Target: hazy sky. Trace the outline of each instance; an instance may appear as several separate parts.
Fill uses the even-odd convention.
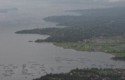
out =
[[[29,11],[29,8],[34,8],[38,9],[38,8],[40,9],[45,8],[45,10],[58,10],[56,11],[61,10],[65,10],[78,9],[82,9],[95,8],[110,7],[114,7],[125,6],[125,0],[0,0],[0,12],[3,12],[3,8],[4,9],[8,11],[13,10],[13,8],[16,9],[24,9],[28,8]],[[9,9],[11,10],[8,10]]]
[[[65,4],[74,5],[80,5],[78,6],[83,5],[90,7],[92,6],[93,7],[99,7],[103,6],[101,7],[107,6],[105,7],[112,6],[124,6],[125,4],[125,0],[47,0],[53,3]]]
[[[106,7],[111,6],[124,6],[125,4],[125,0],[0,0],[0,6],[3,5],[20,5],[20,3],[23,4],[21,3],[26,4],[28,3],[29,5],[31,3],[37,5],[38,4],[50,6],[56,4],[56,5],[69,6],[84,6],[84,4],[87,8],[87,6],[90,7],[99,7],[103,6],[101,7],[108,6]]]

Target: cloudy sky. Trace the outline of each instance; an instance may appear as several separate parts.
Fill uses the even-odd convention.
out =
[[[95,8],[110,7],[114,7],[125,6],[125,0],[0,0],[0,9],[7,8],[12,8],[10,7],[14,8],[25,7],[23,6],[28,7],[43,7],[53,10],[50,8],[55,8],[55,9],[59,7],[59,8],[64,9],[68,8],[71,9],[71,8],[76,9],[80,9],[84,8],[82,9],[89,8]]]
[[[64,4],[69,6],[73,6],[78,7],[76,6],[83,7],[84,7],[88,8],[86,7],[91,8],[95,8],[108,7],[114,7],[125,6],[125,0],[47,0],[53,3],[58,4],[63,6]]]

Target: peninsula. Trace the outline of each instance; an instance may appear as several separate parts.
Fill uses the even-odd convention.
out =
[[[72,16],[68,15],[62,16],[54,16],[48,17],[44,19],[45,21],[56,22],[58,23],[58,27],[53,28],[44,28],[40,29],[40,28],[37,29],[25,30],[18,31],[15,33],[20,34],[38,34],[45,35],[49,35],[51,36],[43,40],[42,39],[38,39],[34,42],[42,43],[40,42],[50,42],[54,43],[54,45],[77,50],[82,51],[94,51],[98,52],[98,51],[114,54],[116,57],[112,59],[117,60],[125,60],[125,17],[124,19],[125,13],[125,7],[118,7],[116,8],[111,8],[97,9],[89,10],[91,9],[85,10],[77,10],[74,12],[78,12],[82,14],[79,16]],[[68,27],[61,28],[59,27],[60,25],[62,26],[66,26]]]

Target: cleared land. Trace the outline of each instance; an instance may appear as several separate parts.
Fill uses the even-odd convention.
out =
[[[99,51],[113,54],[117,57],[113,58],[116,59],[125,60],[125,16],[125,7],[120,7],[116,8],[106,8],[102,9],[84,10],[80,10],[76,11],[81,13],[81,15],[79,16],[54,16],[48,17],[44,19],[46,21],[55,22],[62,26],[66,26],[68,27],[60,28],[49,28],[39,29],[23,30],[15,32],[18,34],[37,34],[46,35],[50,35],[47,39],[43,40],[42,39],[38,39],[34,42],[53,42],[55,45],[60,46],[65,48],[69,48],[82,51]]]

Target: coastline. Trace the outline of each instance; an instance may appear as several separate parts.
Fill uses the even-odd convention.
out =
[[[124,80],[125,78],[125,70],[119,69],[98,69],[94,68],[92,69],[77,69],[71,70],[71,71],[67,73],[53,74],[48,74],[39,78],[35,79],[32,80],[84,80],[82,79],[87,80]]]

